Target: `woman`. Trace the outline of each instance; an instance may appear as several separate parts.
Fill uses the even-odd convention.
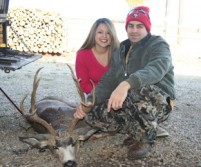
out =
[[[96,86],[103,75],[108,69],[108,67],[113,51],[119,47],[119,41],[117,37],[116,31],[112,21],[106,18],[101,18],[97,20],[96,20],[94,24],[93,24],[89,33],[85,41],[81,47],[78,51],[76,57],[76,61],[75,66],[77,78],[80,80],[80,85],[85,94],[86,94],[90,93],[93,87],[90,81],[91,80],[93,81]]]

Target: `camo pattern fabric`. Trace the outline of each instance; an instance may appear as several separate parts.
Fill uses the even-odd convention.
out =
[[[172,108],[170,105],[170,97],[155,85],[150,85],[152,86],[147,86],[142,88],[138,90],[131,89],[128,93],[128,95],[123,104],[122,108],[118,110],[112,110],[109,112],[107,112],[107,102],[106,102],[94,107],[94,109],[87,115],[85,119],[87,123],[95,128],[99,129],[102,131],[110,133],[121,133],[131,135],[135,139],[139,141],[146,141],[153,142],[156,136],[157,125],[167,119],[170,112],[171,112]]]

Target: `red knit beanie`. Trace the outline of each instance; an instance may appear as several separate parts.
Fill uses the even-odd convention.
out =
[[[143,23],[149,33],[151,29],[151,24],[149,16],[149,8],[145,6],[139,6],[135,8],[130,11],[127,16],[126,20],[126,24],[125,26],[127,30],[128,23],[131,21],[138,21],[142,23]]]

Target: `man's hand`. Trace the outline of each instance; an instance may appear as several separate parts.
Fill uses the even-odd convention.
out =
[[[118,110],[118,109],[122,108],[123,103],[125,100],[127,96],[128,91],[130,88],[130,84],[126,81],[124,81],[120,83],[117,87],[112,93],[110,97],[108,103],[107,110],[109,113],[112,107],[114,110]]]

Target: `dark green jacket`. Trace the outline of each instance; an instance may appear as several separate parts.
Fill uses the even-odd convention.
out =
[[[141,88],[147,85],[155,85],[161,88],[165,92],[173,99],[175,99],[174,79],[174,75],[171,54],[169,46],[165,40],[161,37],[148,34],[145,38],[138,42],[135,46],[130,52],[127,66],[126,68],[125,58],[131,44],[130,40],[126,40],[121,43],[120,49],[115,51],[112,57],[110,65],[108,71],[101,79],[99,83],[96,87],[96,104],[101,103],[109,98],[113,90],[117,87],[119,83],[125,80],[129,82],[132,88],[136,89]]]

